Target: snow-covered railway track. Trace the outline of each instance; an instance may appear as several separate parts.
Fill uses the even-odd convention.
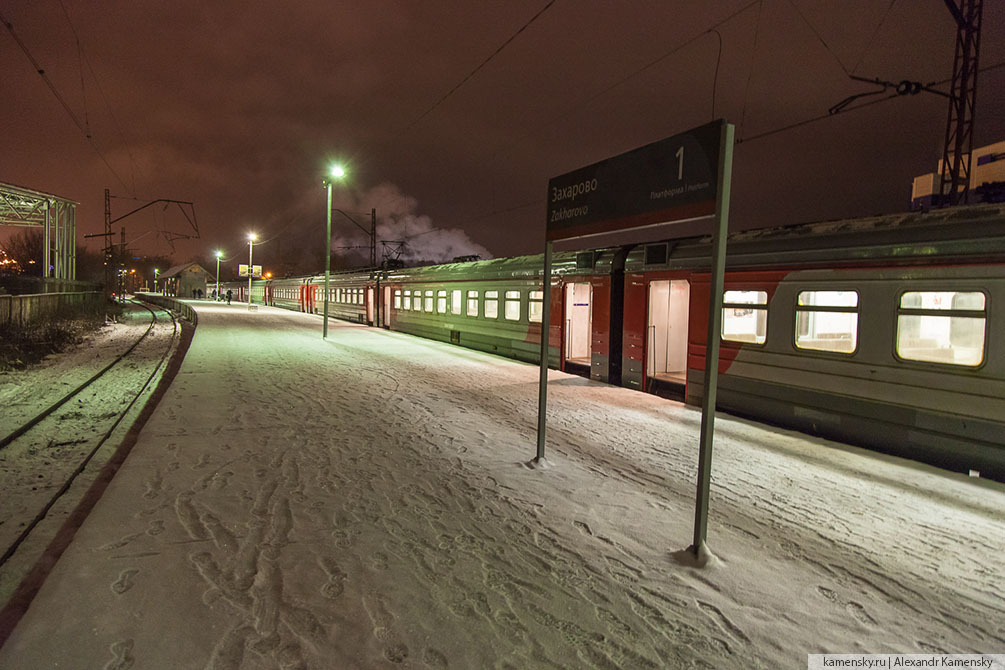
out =
[[[0,603],[4,601],[44,549],[60,526],[62,518],[69,514],[115,449],[118,439],[143,407],[141,400],[149,396],[179,337],[180,325],[170,312],[134,301],[128,317],[149,320],[139,324],[139,334],[125,350],[114,356],[89,378],[27,419],[0,441],[0,479],[10,504],[0,518]],[[59,517],[46,522],[56,507]]]

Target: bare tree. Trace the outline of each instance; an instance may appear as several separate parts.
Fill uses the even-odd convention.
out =
[[[35,228],[27,228],[19,231],[11,236],[4,245],[4,249],[11,258],[17,262],[24,274],[39,277],[43,276],[44,258],[44,238],[42,230]]]

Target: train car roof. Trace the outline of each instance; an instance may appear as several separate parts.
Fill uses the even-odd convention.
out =
[[[938,210],[819,222],[750,230],[730,234],[727,241],[727,266],[734,268],[748,267],[877,264],[884,263],[903,264],[925,262],[1005,262],[1005,207],[998,205],[974,205]],[[709,266],[712,239],[710,235],[641,245],[630,253],[626,262],[626,271],[700,268]]]
[[[532,255],[397,269],[389,272],[389,279],[405,281],[426,281],[483,279],[524,278],[540,277],[543,273],[544,258],[543,254]],[[552,260],[552,276],[575,275],[601,275],[610,273],[613,258],[618,249],[607,248],[598,250],[561,252],[554,252]]]

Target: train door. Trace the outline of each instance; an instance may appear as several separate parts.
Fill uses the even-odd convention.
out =
[[[649,283],[646,362],[647,390],[663,396],[683,400],[686,381],[689,292],[689,282],[685,280],[658,280]]]
[[[592,311],[591,307],[592,291],[591,283],[566,283],[565,292],[565,365],[563,369],[578,368],[585,366],[585,371],[588,376],[591,363],[591,323]]]
[[[374,289],[371,287],[367,287],[365,300],[366,304],[366,320],[368,325],[375,325],[375,316]]]
[[[383,286],[383,293],[382,316],[383,325],[386,329],[390,327],[390,309],[392,300],[391,295],[391,288],[388,286]]]

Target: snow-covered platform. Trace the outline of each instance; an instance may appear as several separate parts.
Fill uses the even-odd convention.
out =
[[[183,366],[128,458],[0,653],[1,668],[681,668],[799,668],[813,652],[987,653],[1005,650],[1005,486],[721,416],[716,425],[709,545],[716,558],[702,569],[674,559],[691,540],[700,412],[670,401],[557,373],[551,373],[548,468],[526,468],[535,451],[537,367],[382,330],[333,322],[324,342],[319,318],[275,309],[198,303],[199,326]]]

